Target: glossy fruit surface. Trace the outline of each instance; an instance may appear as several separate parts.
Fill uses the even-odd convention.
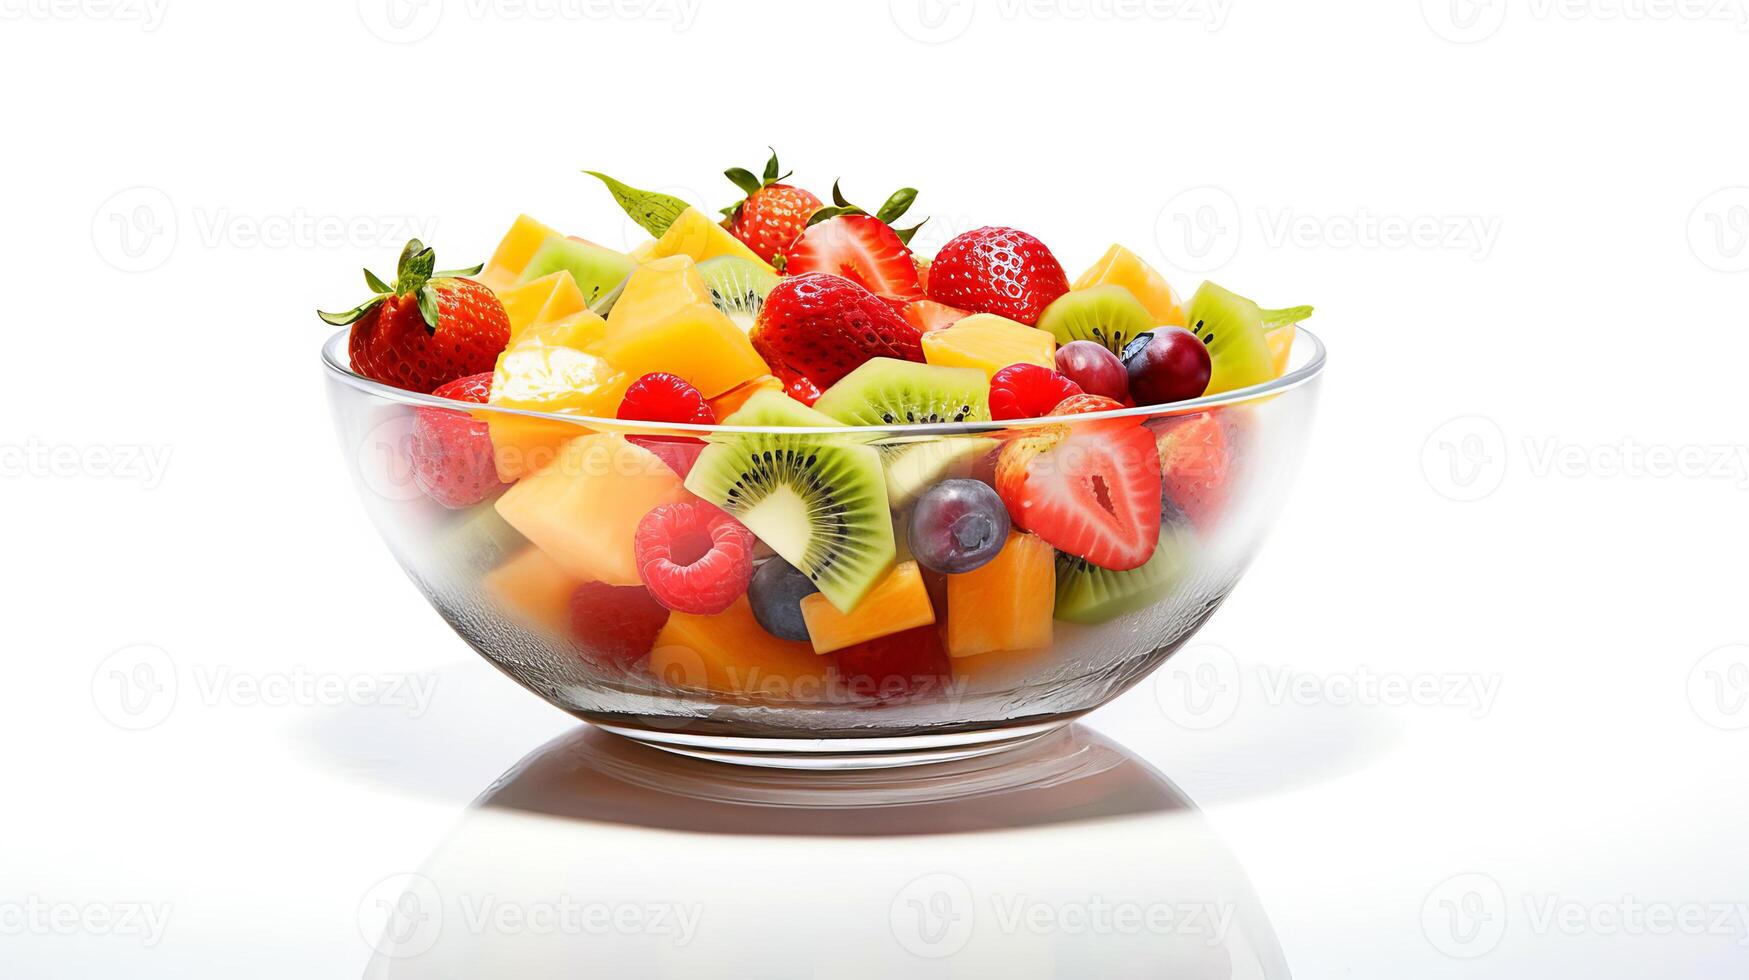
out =
[[[807,596],[817,593],[818,589],[807,576],[781,558],[772,558],[760,565],[751,579],[748,595],[754,617],[765,631],[778,638],[798,642],[807,642],[809,638],[807,626],[801,611],[801,603]]]
[[[1169,511],[1180,515],[1196,528],[1207,530],[1215,525],[1232,491],[1231,480],[1234,445],[1220,414],[1211,412],[1153,422],[1162,473],[1163,506]]]
[[[983,371],[988,378],[1012,364],[1033,364],[1049,369],[1054,368],[1055,339],[1048,333],[993,314],[974,314],[958,321],[949,327],[923,333],[920,342],[926,361],[931,364],[953,367],[972,367]]]
[[[744,525],[714,506],[701,501],[688,501],[654,508],[640,520],[634,544],[640,578],[656,600],[671,610],[707,616],[724,611],[746,592],[753,570],[754,536]]]
[[[414,482],[427,496],[446,507],[454,509],[476,505],[504,486],[498,476],[488,424],[463,411],[429,408],[416,409],[410,452]],[[479,404],[485,403],[491,390],[492,374],[488,372],[458,379],[441,386],[432,393],[438,397]]]
[[[1161,405],[1200,397],[1206,392],[1211,378],[1212,364],[1208,349],[1194,334],[1182,328],[1166,327],[1140,336],[1125,349],[1124,358],[1131,396],[1138,405]]]
[[[814,398],[801,400],[806,404],[868,360],[878,356],[911,361],[923,361],[919,330],[901,318],[889,305],[857,283],[837,275],[811,273],[786,277],[771,291],[751,333],[752,345],[787,385],[805,378]]]
[[[1010,518],[1001,498],[991,486],[975,480],[955,479],[937,483],[918,497],[908,528],[908,541],[912,554],[923,567],[944,574],[961,574],[975,570],[993,560],[1002,549],[1009,532]]]
[[[724,175],[744,193],[744,198],[725,212],[729,232],[765,261],[770,264],[802,233],[809,218],[824,205],[812,192],[783,182],[789,175],[782,172],[774,150],[759,177],[743,168],[729,168]]]
[[[1029,434],[1006,445],[998,462],[996,486],[1017,526],[1033,532],[1054,547],[1110,570],[1127,570],[1144,564],[1154,551],[1159,533],[1161,480],[1154,434],[1131,419],[1067,423]]]
[[[813,595],[802,599],[801,608],[814,649],[819,653],[830,653],[879,637],[935,623],[935,612],[918,564],[912,561],[901,563],[860,602],[849,613],[838,609],[823,595]]]
[[[580,584],[574,591],[570,601],[573,633],[592,660],[606,666],[628,667],[650,652],[658,635],[669,619],[670,610],[655,600],[645,588],[634,586],[611,586],[596,582]]]
[[[1093,341],[1079,340],[1061,346],[1055,354],[1056,371],[1076,384],[1084,392],[1124,402],[1130,398],[1127,369],[1119,357],[1102,345]]]
[[[834,656],[840,681],[850,697],[889,702],[909,697],[941,693],[951,679],[952,667],[936,627],[931,625],[892,634],[838,651]]]
[[[1005,227],[984,227],[961,234],[948,242],[936,255],[929,268],[929,299],[973,312],[996,314],[1032,326],[1046,307],[1070,288],[1061,264],[1042,242],[1025,232]]]
[[[950,576],[947,581],[948,608],[947,651],[955,659],[1009,651],[1042,649],[1051,645],[1053,638],[1052,610],[1056,588],[1056,551],[1046,542],[1031,534],[1013,533],[995,560],[969,574]]]
[[[785,275],[824,273],[848,278],[878,295],[905,301],[924,298],[910,249],[890,226],[872,215],[847,214],[823,221],[807,229],[786,250]]]
[[[1006,420],[1040,418],[1050,414],[1057,405],[1069,398],[1083,393],[1082,389],[1072,381],[1053,370],[1032,364],[1015,364],[998,371],[990,382],[989,404],[992,417],[998,420]]]

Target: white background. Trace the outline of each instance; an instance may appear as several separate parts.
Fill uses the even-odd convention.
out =
[[[1251,876],[1296,976],[1745,976],[1749,933],[1649,936],[1610,917],[1632,901],[1709,909],[1749,901],[1749,640],[1744,553],[1749,541],[1749,142],[1739,98],[1749,85],[1749,14],[1742,0],[1503,0],[1320,4],[1273,0],[905,0],[847,3],[692,0],[237,3],[215,0],[0,0],[5,145],[0,210],[7,409],[0,424],[0,583],[9,640],[0,700],[0,914],[36,900],[90,910],[159,902],[170,922],[158,940],[0,918],[0,975],[17,976],[357,976],[369,954],[354,915],[373,883],[418,865],[466,802],[520,756],[571,724],[474,658],[409,587],[363,518],[334,447],[315,351],[327,332],[312,313],[358,302],[361,264],[386,274],[410,233],[433,242],[446,266],[480,262],[519,211],[607,244],[639,240],[584,167],[720,208],[735,196],[721,169],[761,164],[768,143],[821,195],[839,175],[859,202],[916,185],[924,251],[980,223],[1015,224],[1044,238],[1074,274],[1119,240],[1162,267],[1183,293],[1209,275],[1270,305],[1311,302],[1332,355],[1314,444],[1296,496],[1253,572],[1198,640],[1235,683],[1228,723],[1192,731],[1170,709],[1185,672],[1168,670],[1091,719],[1196,799]],[[1454,955],[1424,916],[1463,874],[1505,933]],[[171,684],[140,721],[115,702],[115,672],[144,666]],[[1346,682],[1382,674],[1441,690],[1404,706],[1346,697]],[[428,704],[361,706],[407,675],[437,684]],[[347,697],[252,692],[310,677],[357,685]],[[1525,911],[1554,901],[1585,913],[1574,929],[1537,928]],[[1312,678],[1311,695],[1271,696],[1284,667]],[[780,858],[782,841],[750,844],[749,862]]]

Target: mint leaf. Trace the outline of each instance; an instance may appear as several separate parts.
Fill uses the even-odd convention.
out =
[[[634,188],[604,174],[593,171],[583,171],[602,181],[619,205],[631,219],[655,237],[660,238],[689,206],[686,202],[673,196]]]

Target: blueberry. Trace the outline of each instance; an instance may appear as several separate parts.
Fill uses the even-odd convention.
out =
[[[984,482],[966,479],[953,479],[936,484],[919,497],[909,525],[908,540],[912,554],[921,565],[939,573],[960,574],[972,571],[992,561],[1002,549],[1007,539],[1010,523],[1008,511],[996,491]]]
[[[800,609],[802,598],[819,591],[812,581],[803,573],[780,558],[772,558],[761,565],[755,572],[751,580],[748,593],[752,612],[759,625],[772,635],[782,639],[799,642],[809,641],[810,636]]]

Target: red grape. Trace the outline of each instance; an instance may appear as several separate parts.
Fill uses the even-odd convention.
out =
[[[1063,345],[1055,354],[1056,371],[1076,383],[1086,394],[1101,395],[1122,402],[1127,402],[1129,395],[1129,378],[1124,364],[1107,348],[1094,341],[1080,340]]]
[[[1210,354],[1202,341],[1189,331],[1178,327],[1162,327],[1152,332],[1139,336],[1126,347],[1124,361],[1127,370],[1130,391],[1137,405],[1157,405],[1197,398],[1203,395],[1210,381],[1212,370]]]

